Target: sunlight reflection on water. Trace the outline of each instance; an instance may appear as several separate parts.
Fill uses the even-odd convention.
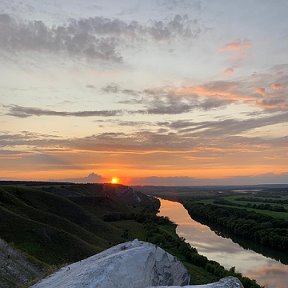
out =
[[[199,254],[205,255],[208,259],[217,261],[227,269],[235,265],[236,270],[249,277],[256,279],[260,285],[264,285],[268,288],[288,288],[288,266],[281,263],[273,259],[264,256],[251,250],[244,249],[239,244],[235,243],[230,239],[219,236],[208,227],[197,222],[192,219],[185,208],[179,203],[166,200],[160,198],[161,204],[159,216],[167,216],[172,221],[178,225],[176,230],[178,235],[183,238],[198,250]]]

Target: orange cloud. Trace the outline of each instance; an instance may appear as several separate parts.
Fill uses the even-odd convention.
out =
[[[271,85],[271,89],[274,90],[283,90],[286,88],[284,86],[280,84],[275,83]]]
[[[224,76],[225,75],[228,76],[233,74],[234,72],[234,68],[230,67],[229,67],[227,68],[223,71]]]
[[[263,101],[258,101],[256,102],[256,106],[261,108],[275,110],[275,109],[284,111],[287,110],[288,110],[288,103],[287,103],[282,99],[275,99],[271,98],[273,99],[266,99]]]
[[[266,91],[264,87],[257,87],[256,90],[256,92],[262,96],[265,96],[266,95]]]
[[[225,83],[212,87],[201,86],[190,86],[176,89],[175,94],[180,96],[183,95],[196,94],[200,96],[209,97],[218,97],[223,98],[230,101],[251,101],[255,100],[255,97],[246,95],[242,95],[237,93],[233,91],[234,89],[232,88],[237,88],[232,84],[234,83],[226,83],[225,81]],[[229,84],[229,86],[225,85]]]
[[[226,44],[218,50],[220,51],[218,52],[235,52],[247,49],[251,47],[251,42],[247,40],[237,40],[239,41],[231,42]]]

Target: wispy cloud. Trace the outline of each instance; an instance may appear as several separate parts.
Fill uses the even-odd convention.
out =
[[[145,108],[142,113],[155,114],[178,114],[191,112],[196,109],[201,110],[208,110],[229,105],[232,103],[239,103],[273,112],[278,111],[286,111],[288,108],[288,97],[286,92],[288,85],[288,70],[284,64],[279,67],[274,67],[266,73],[244,77],[238,79],[233,81],[224,80],[220,81],[212,81],[196,85],[185,83],[175,86],[171,85],[167,86],[147,88],[142,90],[138,90],[121,87],[114,82],[102,88],[103,93],[119,94],[124,100],[119,100],[119,103],[132,104],[142,104]]]
[[[144,109],[136,111],[136,113],[157,114],[171,114],[169,115],[187,113],[196,109],[201,110],[208,110],[217,108],[232,103],[231,99],[223,99],[223,95],[228,95],[228,92],[223,92],[221,95],[219,87],[216,92],[210,91],[203,86],[175,87],[171,86],[152,88],[137,91],[130,89],[124,89],[116,84],[109,84],[102,89],[103,92],[110,93],[122,94],[125,100],[120,100],[119,103],[132,104],[143,104]],[[229,85],[235,86],[235,84],[226,82],[222,86],[231,86]],[[214,96],[213,98],[207,96]],[[214,86],[211,84],[207,84],[209,85]],[[237,99],[239,99],[239,95]]]
[[[287,95],[283,94],[281,95],[270,95],[261,100],[257,101],[257,106],[258,106],[265,109],[274,111],[281,110],[283,111],[288,110],[288,99]]]
[[[175,95],[196,95],[204,97],[215,97],[225,99],[229,102],[230,101],[246,101],[255,100],[255,97],[253,95],[245,94],[244,91],[239,82],[223,81],[212,81],[214,82],[209,82],[202,85],[198,85],[192,86],[186,85],[182,87],[175,89]]]
[[[223,74],[227,76],[229,76],[233,74],[234,74],[235,70],[233,67],[229,67],[225,69],[224,68]]]
[[[287,134],[277,138],[266,139],[259,137],[245,137],[245,133],[254,129],[272,125],[287,123],[288,116],[287,112],[258,118],[253,117],[245,120],[229,119],[214,121],[207,121],[197,122],[190,120],[186,120],[166,121],[154,123],[152,131],[148,124],[137,132],[119,132],[101,133],[81,138],[61,138],[50,135],[44,135],[24,132],[19,134],[8,134],[4,132],[0,137],[0,147],[13,148],[22,146],[29,147],[42,147],[46,150],[52,147],[61,147],[61,149],[72,149],[87,151],[145,151],[147,152],[156,150],[171,151],[187,151],[196,150],[200,147],[212,147],[219,150],[235,150],[238,154],[241,150],[241,147],[252,150],[265,146],[270,147],[285,147],[285,140],[287,143]],[[137,122],[130,121],[124,125],[136,126]]]
[[[162,126],[168,127],[172,129],[178,133],[184,133],[186,134],[190,132],[194,134],[194,136],[206,138],[213,138],[217,136],[230,136],[239,134],[253,129],[281,123],[288,123],[288,112],[284,113],[278,114],[275,115],[257,118],[253,118],[242,120],[232,119],[228,119],[215,121],[211,121],[197,122],[189,120],[181,120],[175,121],[158,123]]]
[[[274,90],[283,90],[288,89],[286,87],[282,85],[277,83],[273,83],[271,86],[271,89]]]
[[[264,87],[256,87],[256,93],[260,94],[261,96],[265,96],[266,95],[266,91]]]
[[[71,112],[63,111],[45,110],[45,109],[30,107],[24,107],[16,105],[11,105],[13,106],[8,106],[9,111],[7,115],[16,117],[23,118],[34,116],[51,116],[72,117],[70,116],[79,117],[94,117],[98,116],[105,117],[117,116],[123,114],[123,110],[101,110],[81,111]]]
[[[251,41],[246,39],[240,39],[225,44],[220,48],[218,49],[218,53],[219,53],[225,56],[225,57],[228,56],[226,60],[229,63],[235,67],[238,67],[242,65],[241,63],[245,60],[252,45]],[[227,70],[226,72],[232,72],[228,70]]]
[[[219,49],[219,52],[237,52],[242,51],[251,47],[252,45],[250,41],[246,39],[242,39],[244,40],[238,40],[231,42],[227,43]]]

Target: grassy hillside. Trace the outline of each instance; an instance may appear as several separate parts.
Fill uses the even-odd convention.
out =
[[[9,243],[13,242],[15,246],[36,258],[46,263],[56,265],[79,260],[96,253],[110,246],[123,241],[123,235],[126,229],[128,229],[103,220],[110,215],[128,215],[145,208],[128,205],[126,199],[120,199],[118,195],[113,196],[111,190],[107,193],[103,193],[104,189],[100,190],[98,185],[63,185],[65,186],[45,187],[36,187],[4,186],[0,187],[0,225],[1,237]],[[91,192],[92,188],[96,188],[92,195]],[[47,188],[52,191],[46,193]],[[68,191],[65,197],[63,192]],[[60,195],[56,194],[58,190]]]
[[[39,271],[55,269],[65,264],[77,261],[92,255],[118,243],[132,239],[145,237],[145,230],[141,224],[134,220],[136,214],[157,211],[159,203],[142,194],[140,199],[130,188],[118,185],[113,186],[100,184],[93,185],[89,184],[85,185],[61,184],[28,182],[16,183],[11,182],[0,186],[0,237],[16,249],[23,252],[37,263],[41,263]],[[13,280],[9,279],[6,272],[0,281],[0,287],[6,283],[4,287],[18,287]],[[7,260],[7,254],[3,259]],[[10,279],[15,274],[12,273]]]

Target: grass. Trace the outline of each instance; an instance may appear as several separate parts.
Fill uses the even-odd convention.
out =
[[[258,209],[249,207],[233,206],[232,205],[216,204],[214,203],[214,199],[208,199],[206,200],[201,200],[197,201],[197,202],[205,204],[211,204],[223,207],[228,207],[232,208],[243,209],[249,211],[253,211],[257,213],[265,215],[270,216],[277,219],[288,219],[288,212],[281,212],[266,210]],[[240,197],[238,196],[230,196],[228,197],[227,197],[222,198],[228,200],[231,202],[241,204],[246,204],[250,203],[251,204],[256,204],[253,202],[243,201],[239,201],[235,200],[236,197]],[[262,202],[257,202],[257,204],[261,204]],[[286,208],[288,208],[288,205],[285,205]],[[268,203],[264,203],[263,201],[263,204],[267,204]]]
[[[190,284],[193,285],[207,284],[218,280],[217,277],[212,274],[207,272],[206,270],[202,268],[192,264],[185,261],[182,261],[182,262],[189,272],[190,274]]]
[[[288,219],[288,213],[286,212],[281,212],[266,210],[256,209],[248,207],[238,207],[236,208],[242,209],[246,209],[248,211],[253,211],[257,213],[265,215],[270,216],[277,219]],[[235,207],[233,206],[228,206],[231,207]]]
[[[58,264],[66,262],[76,261],[89,256],[100,251],[102,249],[98,246],[91,245],[84,240],[68,232],[53,227],[44,223],[29,219],[16,214],[1,206],[0,207],[0,220],[0,225],[1,237],[9,243],[14,243],[15,247],[33,256],[40,261],[50,264]]]
[[[64,263],[77,261],[96,253],[112,245],[123,241],[122,235],[127,228],[105,222],[97,214],[97,209],[94,214],[92,209],[88,211],[67,198],[50,193],[30,188],[10,187],[2,187],[0,190],[0,225],[1,237],[9,243],[14,243],[15,247],[25,252],[39,260],[52,265],[60,265]],[[110,212],[106,208],[106,213]],[[118,210],[122,211],[121,206]]]
[[[120,231],[124,231],[121,236],[123,235],[123,240],[134,239],[138,239],[145,240],[146,236],[146,231],[142,224],[134,221],[132,220],[124,220],[122,221],[118,221],[114,223],[113,223],[115,227],[119,228]],[[125,233],[126,230],[127,232],[127,236],[124,237]]]

